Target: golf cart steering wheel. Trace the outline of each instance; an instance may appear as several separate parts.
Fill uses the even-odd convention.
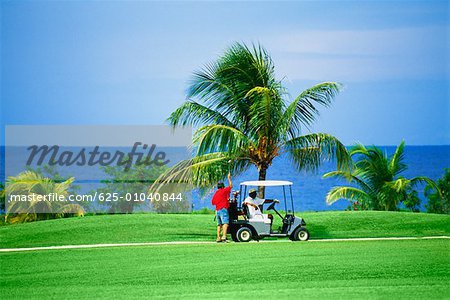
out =
[[[272,202],[267,208],[266,210],[274,210],[274,207],[277,202]]]

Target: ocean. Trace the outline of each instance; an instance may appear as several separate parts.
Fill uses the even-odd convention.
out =
[[[321,175],[337,169],[335,163],[326,162],[320,167],[316,173],[298,172],[293,165],[287,156],[282,156],[274,160],[273,165],[269,168],[266,179],[293,181],[293,193],[295,209],[298,211],[312,211],[343,210],[347,208],[350,203],[346,200],[340,200],[331,205],[326,204],[325,197],[332,187],[339,185],[349,185],[345,180],[331,178],[323,179]],[[405,162],[409,168],[400,175],[406,178],[411,178],[417,176],[426,176],[434,180],[442,177],[444,173],[444,168],[450,168],[450,146],[405,146]],[[245,180],[256,180],[258,177],[256,168],[239,177],[234,180],[236,184]],[[396,146],[378,146],[389,155],[395,152]],[[423,186],[418,188],[419,196],[422,201],[421,206],[421,210],[425,210],[424,206],[426,199],[423,195]],[[273,195],[266,193],[266,198],[282,198],[282,190],[280,191],[273,191]]]
[[[322,175],[327,172],[335,170],[335,164],[331,162],[326,162],[320,167],[316,173],[298,172],[286,155],[276,158],[268,170],[266,179],[275,180],[286,180],[294,182],[292,187],[295,211],[312,211],[343,210],[348,207],[348,201],[344,200],[340,200],[331,205],[327,205],[325,201],[325,196],[333,186],[340,185],[347,185],[346,181],[335,179],[323,179]],[[405,161],[409,168],[401,175],[407,178],[418,176],[426,176],[434,180],[442,177],[445,168],[450,168],[450,146],[405,146]],[[250,180],[257,180],[258,176],[256,168],[251,168],[245,173],[233,178],[233,190],[239,190],[239,182]],[[211,194],[201,197],[194,191],[192,198],[193,209],[198,209],[205,207],[212,208],[210,202]],[[266,198],[272,198],[283,199],[283,193],[281,188],[271,187],[266,192]],[[0,181],[5,182],[5,147],[0,147],[1,156],[0,165]],[[395,150],[396,146],[378,146],[390,156]],[[425,199],[422,187],[417,188],[422,201],[420,210],[424,210]],[[94,178],[98,179],[98,169],[95,176],[87,176],[87,178]],[[88,186],[82,191],[87,193]],[[86,178],[86,174],[83,174],[83,178]],[[98,180],[97,186],[101,185]],[[70,170],[66,171],[70,174]],[[76,174],[72,174],[77,178]],[[92,183],[89,188],[92,188]]]

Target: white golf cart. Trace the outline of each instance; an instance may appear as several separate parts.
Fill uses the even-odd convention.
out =
[[[293,183],[289,181],[282,181],[268,180],[266,181],[245,181],[240,184],[240,191],[233,191],[233,196],[230,200],[230,206],[229,210],[230,220],[228,231],[235,242],[248,242],[253,239],[259,240],[265,237],[288,237],[293,241],[307,241],[309,238],[309,231],[304,227],[306,224],[303,219],[294,215],[294,206],[292,192],[292,187]],[[273,210],[282,221],[282,226],[277,230],[272,230],[273,220],[273,216],[269,214],[262,214],[262,217],[258,218],[255,217],[251,218],[246,204],[244,204],[244,200],[247,196],[247,190],[251,187],[274,187],[278,186],[282,188],[284,200],[285,215],[283,216],[275,209],[276,201],[272,201],[266,210]],[[289,190],[290,200],[290,209],[288,209],[288,203],[285,190]],[[264,206],[260,205],[261,213]]]

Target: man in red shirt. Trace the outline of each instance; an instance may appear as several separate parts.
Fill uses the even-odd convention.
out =
[[[218,189],[213,196],[212,201],[212,205],[216,206],[216,217],[218,226],[217,229],[217,237],[216,242],[227,242],[227,235],[226,237],[229,221],[229,216],[228,212],[229,204],[229,197],[232,187],[233,187],[231,179],[231,175],[229,172],[228,176],[228,180],[229,186],[224,188],[224,184],[221,182],[218,183]],[[222,230],[222,238],[220,236]]]

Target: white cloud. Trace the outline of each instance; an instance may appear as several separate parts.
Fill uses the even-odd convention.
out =
[[[286,75],[291,79],[334,80],[349,81],[414,78],[414,79],[444,77],[449,76],[449,29],[445,27],[423,27],[421,28],[411,28],[376,30],[309,30],[298,32],[293,32],[275,36],[269,36],[261,40],[266,47],[270,49],[277,66],[280,75]]]
[[[346,82],[351,81],[385,80],[396,79],[414,79],[444,77],[449,75],[449,30],[445,27],[426,27],[422,28],[387,29],[383,30],[310,30],[290,32],[278,30],[276,35],[267,34],[263,37],[256,35],[242,36],[236,33],[226,35],[205,37],[200,34],[186,36],[177,34],[170,37],[154,36],[138,32],[126,35],[118,34],[93,41],[85,52],[81,52],[82,57],[90,57],[89,66],[96,65],[96,68],[89,68],[89,75],[101,81],[120,83],[138,80],[150,80],[156,78],[166,78],[187,80],[192,72],[208,62],[215,59],[233,41],[260,41],[272,54],[279,77],[286,77],[292,80],[329,80]]]

